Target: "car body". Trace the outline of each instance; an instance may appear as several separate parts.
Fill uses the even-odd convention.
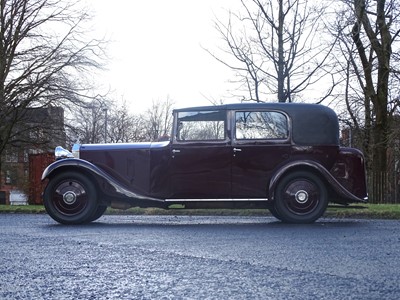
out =
[[[49,180],[43,196],[47,212],[58,222],[68,224],[78,224],[93,221],[100,217],[108,206],[125,209],[133,206],[170,208],[177,204],[185,208],[252,208],[269,209],[273,215],[284,222],[295,223],[312,223],[324,214],[329,201],[344,204],[367,201],[366,178],[363,155],[358,149],[340,147],[339,142],[339,126],[337,116],[333,110],[322,105],[286,103],[245,103],[177,109],[173,111],[174,119],[172,134],[166,141],[142,143],[114,144],[92,144],[74,145],[72,153],[59,147],[55,148],[57,160],[44,171],[42,180]]]

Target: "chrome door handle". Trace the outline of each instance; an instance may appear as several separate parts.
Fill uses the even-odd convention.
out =
[[[236,152],[240,152],[243,150],[239,148],[233,148],[233,150],[236,154]]]
[[[172,152],[173,154],[178,153],[182,152],[181,151],[176,149],[173,149]]]

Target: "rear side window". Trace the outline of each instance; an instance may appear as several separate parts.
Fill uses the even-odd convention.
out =
[[[257,140],[280,139],[286,139],[288,136],[288,124],[287,117],[283,113],[272,111],[240,111],[235,113],[235,136],[237,140]]]
[[[176,139],[179,141],[212,141],[225,140],[225,123],[226,125],[225,119],[226,113],[223,111],[193,111],[189,112],[178,112],[178,119]]]

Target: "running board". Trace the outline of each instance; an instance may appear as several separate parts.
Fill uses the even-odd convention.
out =
[[[268,198],[255,198],[245,199],[247,198],[233,199],[226,198],[224,199],[165,199],[165,202],[180,202],[178,203],[185,202],[264,202],[268,201]]]

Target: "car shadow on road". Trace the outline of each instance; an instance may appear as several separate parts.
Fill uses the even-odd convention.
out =
[[[138,216],[120,216],[111,215],[104,216],[95,222],[79,225],[72,225],[52,224],[51,227],[66,227],[86,229],[103,228],[122,228],[149,227],[153,228],[157,227],[164,228],[188,227],[192,228],[197,227],[234,227],[246,228],[255,227],[288,229],[295,228],[332,228],[345,227],[343,228],[366,226],[369,221],[361,219],[337,219],[323,218],[314,223],[308,224],[292,224],[284,223],[272,217],[242,217],[234,216],[230,217],[222,216],[147,216],[140,215]]]

